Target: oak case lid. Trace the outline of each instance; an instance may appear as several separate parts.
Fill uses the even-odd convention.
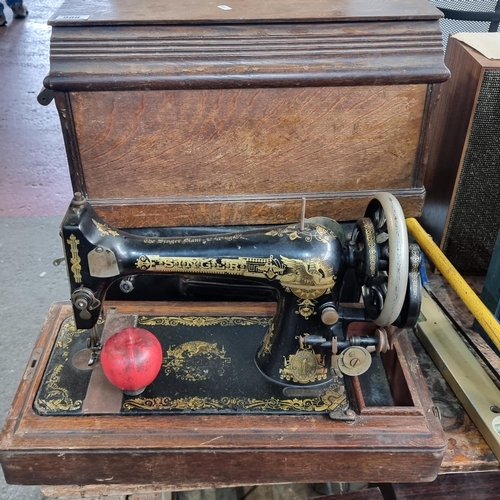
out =
[[[425,0],[313,0],[306,2],[302,0],[258,0],[251,2],[244,0],[229,0],[225,6],[224,1],[184,0],[167,2],[160,0],[148,2],[146,6],[135,0],[89,0],[83,3],[75,0],[67,0],[48,22],[54,26],[83,25],[97,25],[205,23],[297,22],[340,21],[414,19],[437,19],[441,16],[440,12]]]

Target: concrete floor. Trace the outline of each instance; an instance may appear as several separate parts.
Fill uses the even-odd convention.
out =
[[[52,260],[63,255],[58,233],[58,227],[71,196],[71,190],[63,141],[54,104],[44,108],[38,104],[36,97],[42,86],[42,81],[49,68],[49,44],[50,30],[46,21],[63,0],[26,0],[30,13],[26,20],[12,20],[11,10],[6,8],[8,25],[0,28],[0,77],[2,85],[0,97],[0,365],[2,372],[2,388],[0,400],[0,423],[3,424],[31,350],[50,304],[67,297],[68,289],[64,267],[52,267]],[[1,473],[0,480],[0,500],[21,499],[28,500],[41,498],[39,487],[7,486]]]

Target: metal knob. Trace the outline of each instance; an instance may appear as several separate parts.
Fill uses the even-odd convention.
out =
[[[365,348],[358,346],[346,348],[339,357],[338,362],[339,368],[341,372],[347,375],[352,376],[360,375],[368,370],[371,365],[372,359],[368,351]]]
[[[339,319],[339,315],[336,309],[332,306],[326,306],[321,312],[321,321],[326,325],[333,325],[337,323]]]

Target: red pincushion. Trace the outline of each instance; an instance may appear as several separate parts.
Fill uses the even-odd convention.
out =
[[[136,395],[141,393],[147,385],[153,382],[160,370],[162,362],[162,347],[157,338],[149,331],[135,327],[130,327],[117,332],[105,342],[100,354],[101,364],[104,372],[109,381],[127,394]]]

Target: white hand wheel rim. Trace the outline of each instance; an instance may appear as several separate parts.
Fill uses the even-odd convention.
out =
[[[373,197],[378,200],[383,208],[387,224],[389,252],[389,262],[387,292],[385,297],[384,304],[379,316],[372,321],[380,326],[386,326],[394,323],[400,314],[403,307],[408,282],[409,264],[409,254],[408,237],[404,213],[397,199],[392,195],[388,193],[378,193]]]

